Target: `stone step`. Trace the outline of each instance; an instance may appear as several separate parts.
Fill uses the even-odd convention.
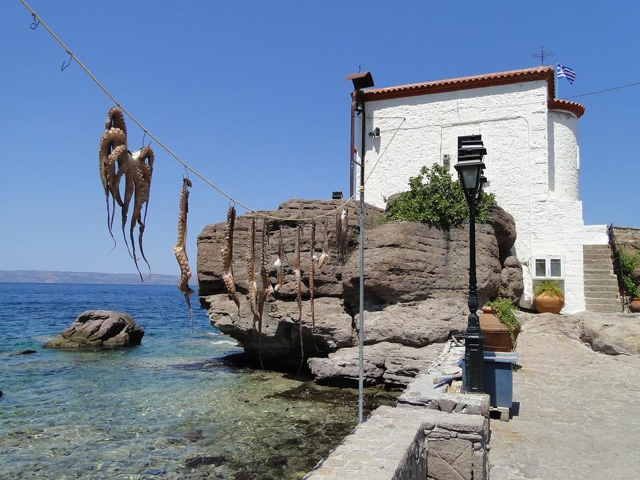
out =
[[[583,247],[583,251],[584,253],[603,252],[611,252],[611,250],[610,245],[606,244],[604,245],[584,245]]]
[[[601,313],[619,313],[623,311],[621,304],[618,303],[617,306],[609,305],[587,305],[586,308],[587,311]]]

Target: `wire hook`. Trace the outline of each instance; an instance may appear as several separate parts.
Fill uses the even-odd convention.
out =
[[[67,68],[69,67],[72,62],[73,58],[73,53],[67,50],[67,54],[68,52],[70,56],[68,62],[63,62],[62,66],[61,67],[61,71],[63,71]]]
[[[38,27],[40,23],[40,19],[37,17],[35,13],[33,13],[32,16],[34,21],[31,23],[30,27],[33,31],[34,30]]]

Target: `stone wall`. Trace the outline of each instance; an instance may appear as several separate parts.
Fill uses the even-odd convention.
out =
[[[488,445],[490,437],[489,396],[485,394],[471,394],[447,393],[449,383],[460,375],[458,363],[465,350],[451,340],[445,346],[441,353],[409,386],[398,400],[398,407],[381,407],[374,411],[365,422],[361,424],[310,473],[306,476],[306,480],[370,479],[383,480],[448,480],[452,479],[481,480],[488,478]]]
[[[441,480],[458,479],[479,480],[488,478],[488,461],[489,419],[483,416],[454,413],[412,406],[379,407],[361,424],[312,471],[304,479],[309,480],[367,479],[386,480]]]

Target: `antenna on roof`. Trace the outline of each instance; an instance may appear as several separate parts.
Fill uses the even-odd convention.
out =
[[[545,57],[550,57],[554,56],[554,52],[552,51],[544,51],[544,47],[542,46],[539,54],[533,54],[532,53],[531,58],[540,58],[541,60],[541,66],[544,66],[544,61]]]

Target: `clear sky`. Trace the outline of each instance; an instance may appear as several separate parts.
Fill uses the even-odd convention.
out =
[[[349,116],[351,83],[343,78],[361,68],[372,72],[377,88],[532,67],[542,64],[535,54],[553,52],[544,64],[559,62],[576,70],[577,78],[573,86],[561,78],[560,97],[584,104],[587,111],[578,123],[581,158],[580,188],[585,223],[640,227],[639,203],[640,155],[635,145],[640,127],[640,84],[593,95],[589,93],[640,82],[640,31],[637,26],[640,5],[636,0],[599,2],[569,1],[458,0],[454,2],[414,1],[313,1],[115,0],[105,1],[67,0],[27,0],[30,6],[128,111],[154,135],[204,177],[252,209],[273,209],[290,198],[329,198],[333,190],[349,191]],[[32,17],[19,0],[3,0],[0,9],[0,166],[0,270],[37,269],[119,273],[136,273],[117,227],[115,250],[106,225],[106,206],[98,169],[98,144],[111,101],[75,62],[61,73],[60,67],[69,57],[43,27],[31,30]],[[156,155],[144,247],[154,273],[179,274],[172,247],[176,240],[178,200],[185,168],[155,143],[151,143]],[[193,184],[190,199],[188,251],[193,271],[196,267],[196,237],[205,225],[223,221],[230,201],[191,173]],[[143,132],[127,118],[131,150],[143,145]]]

